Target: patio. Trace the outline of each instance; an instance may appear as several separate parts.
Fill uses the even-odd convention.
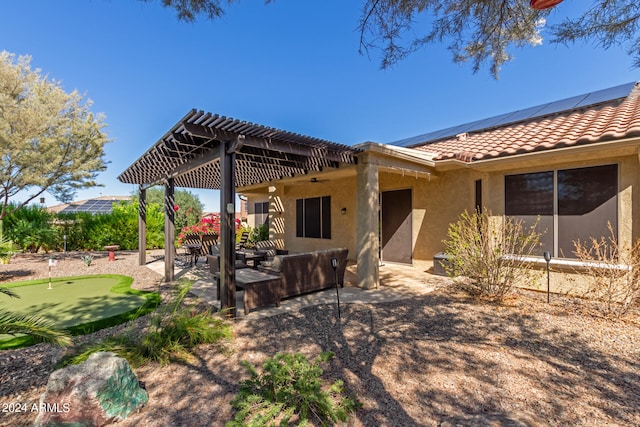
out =
[[[365,290],[357,286],[357,265],[351,262],[345,271],[344,288],[339,289],[340,304],[373,304],[382,303],[422,296],[431,292],[449,282],[448,278],[429,273],[424,266],[414,267],[395,264],[384,264],[380,266],[380,286],[376,289]],[[286,313],[293,314],[303,308],[323,304],[336,304],[336,293],[334,288],[311,293],[282,300],[279,307],[264,307],[256,309],[245,316],[242,291],[236,292],[236,299],[237,319],[260,319]],[[195,266],[183,268],[176,266],[176,279],[183,278],[195,281],[190,292],[200,297],[218,309],[220,308],[220,301],[217,297],[214,283],[208,267],[201,259]],[[149,268],[161,274],[164,270],[164,260],[159,260],[146,264]]]

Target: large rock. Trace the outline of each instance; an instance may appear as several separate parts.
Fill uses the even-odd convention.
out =
[[[50,375],[46,390],[41,396],[35,426],[102,426],[108,423],[123,419],[143,406],[148,400],[148,394],[140,385],[127,361],[110,352],[93,353],[84,363],[55,371]]]

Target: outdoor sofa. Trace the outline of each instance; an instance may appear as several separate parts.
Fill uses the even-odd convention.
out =
[[[272,261],[262,262],[258,268],[262,272],[280,277],[280,299],[335,287],[337,275],[337,283],[343,285],[348,252],[346,248],[315,251],[295,254],[279,255],[274,256]],[[338,264],[335,274],[331,261],[332,257],[337,259]]]
[[[255,243],[255,251],[260,253],[264,253],[266,256],[266,260],[271,261],[277,255],[286,255],[290,252],[285,249],[281,249],[277,248],[276,243],[271,240],[266,240],[264,241],[260,241]]]

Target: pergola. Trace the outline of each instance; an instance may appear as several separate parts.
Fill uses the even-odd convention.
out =
[[[222,308],[228,308],[231,315],[235,316],[235,188],[270,182],[311,172],[319,172],[326,168],[337,168],[345,164],[357,164],[356,149],[345,145],[251,123],[197,110],[191,110],[148,150],[117,178],[123,183],[138,184],[140,188],[139,229],[139,265],[146,264],[146,189],[158,185],[165,185],[165,281],[174,281],[175,236],[174,217],[174,187],[220,189],[221,227],[220,231],[221,251],[221,296]]]

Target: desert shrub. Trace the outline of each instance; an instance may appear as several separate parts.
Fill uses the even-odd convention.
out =
[[[183,285],[178,293],[169,304],[165,305],[151,318],[149,331],[143,336],[138,346],[138,350],[143,359],[166,363],[175,358],[188,357],[189,352],[196,346],[200,344],[219,342],[224,339],[231,338],[231,328],[222,317],[213,315],[210,308],[198,310],[193,304],[183,306],[182,302],[191,285]]]
[[[243,365],[249,372],[250,378],[241,383],[239,392],[231,403],[236,412],[234,419],[227,423],[227,427],[279,425],[287,425],[295,419],[301,427],[311,420],[325,426],[334,424],[340,421],[347,421],[349,414],[353,413],[361,405],[352,398],[344,395],[344,384],[340,379],[327,387],[320,378],[323,372],[319,365],[333,357],[333,352],[324,352],[311,364],[301,353],[291,354],[278,353],[272,358],[267,359],[262,366],[262,374],[254,366],[244,360]]]
[[[231,326],[223,317],[211,312],[209,308],[201,308],[195,303],[184,303],[184,299],[190,288],[191,284],[184,281],[179,284],[178,292],[149,316],[148,327],[142,335],[134,330],[127,330],[104,341],[80,349],[75,353],[68,356],[62,361],[61,366],[80,363],[86,360],[90,354],[99,351],[111,351],[122,357],[126,358],[133,367],[149,362],[168,363],[173,360],[181,360],[188,359],[194,347],[200,344],[208,344],[217,343],[231,338]]]
[[[609,224],[610,237],[606,238],[604,236],[599,239],[593,238],[588,242],[574,241],[574,253],[582,263],[582,267],[578,273],[587,280],[588,286],[584,296],[595,299],[604,303],[603,309],[606,316],[620,317],[626,314],[633,305],[640,297],[640,239],[631,248],[621,248],[611,225]]]
[[[522,220],[513,217],[503,216],[492,221],[491,211],[485,210],[471,214],[466,211],[462,213],[459,219],[448,227],[448,238],[445,242],[446,252],[450,257],[445,266],[448,276],[461,278],[460,283],[464,284],[471,293],[499,302],[511,291],[516,284],[532,278],[534,271],[528,268],[526,257],[536,255],[540,248],[540,233],[536,232],[537,223],[529,227],[525,227]]]

